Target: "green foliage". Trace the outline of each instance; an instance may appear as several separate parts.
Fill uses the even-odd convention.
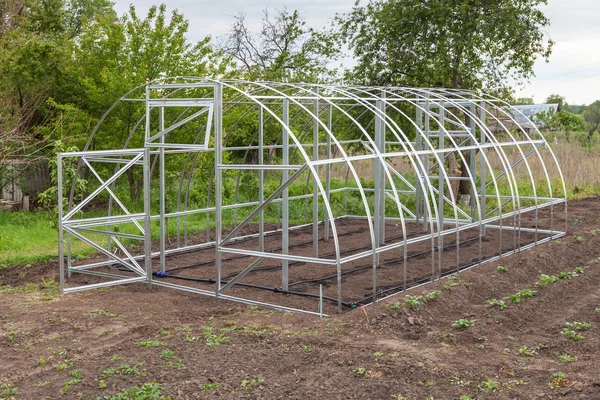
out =
[[[566,353],[559,353],[558,352],[557,357],[560,362],[573,362],[577,361],[577,357],[571,356],[570,354]]]
[[[549,19],[537,8],[545,0],[533,0],[526,2],[504,0],[488,3],[472,0],[453,2],[438,0],[423,2],[419,0],[380,0],[366,3],[357,3],[351,12],[338,18],[340,26],[339,36],[350,48],[357,59],[357,64],[353,71],[355,80],[367,84],[409,86],[424,86],[481,89],[498,92],[510,92],[508,85],[532,77],[534,61],[540,57],[548,60],[554,42],[545,39],[545,29],[549,24]]]
[[[494,308],[494,307],[500,310],[503,310],[508,307],[507,306],[505,302],[501,300],[493,299],[489,299],[491,300],[487,300],[487,304],[491,307]]]
[[[147,383],[140,387],[136,386],[125,390],[121,393],[113,396],[109,396],[97,397],[96,400],[149,400],[153,399],[158,400],[170,400],[172,397],[163,395],[164,390],[161,385],[154,381],[151,383]]]
[[[252,390],[263,383],[265,379],[262,375],[258,375],[257,377],[251,378],[246,378],[242,380],[241,387],[244,389],[249,391]]]
[[[0,383],[0,399],[5,400],[16,400],[16,395],[18,395],[19,391],[13,384],[2,383],[1,385]]]
[[[589,142],[592,138],[593,134],[599,129],[600,125],[600,100],[597,100],[586,107],[583,113],[583,117],[585,121],[586,125],[586,129],[588,133],[588,137],[587,138]]]
[[[219,388],[221,386],[220,383],[216,382],[209,382],[211,383],[206,383],[201,386],[201,390],[209,391],[211,390],[215,390]]]
[[[580,341],[584,339],[584,336],[583,336],[579,334],[575,331],[567,328],[563,328],[560,333],[564,335],[569,339],[576,341]]]
[[[474,322],[473,320],[465,319],[460,319],[451,324],[453,325],[452,326],[458,329],[466,329],[466,328],[474,326]]]
[[[580,115],[572,114],[565,110],[563,110],[555,114],[551,122],[551,126],[564,132],[569,132],[580,131],[585,129],[585,122],[584,118]]]

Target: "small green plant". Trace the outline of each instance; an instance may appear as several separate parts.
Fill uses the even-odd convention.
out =
[[[419,295],[415,296],[407,295],[406,298],[406,303],[409,308],[413,311],[417,311],[419,310],[419,306],[422,304],[423,300],[423,296]]]
[[[99,389],[105,389],[107,386],[104,380],[100,380],[98,386]]]
[[[566,279],[570,278],[570,274],[566,272],[560,272],[560,274],[559,272],[557,276],[558,278],[559,279]]]
[[[50,381],[46,380],[47,381],[40,382],[38,385],[38,387],[44,387],[50,384]]]
[[[579,334],[575,331],[571,330],[567,328],[563,328],[560,333],[564,335],[569,339],[576,341],[580,341],[584,339],[584,336],[583,336]]]
[[[382,357],[383,355],[383,353],[379,352],[374,352],[374,356],[377,357]]]
[[[91,317],[98,317],[111,318],[115,318],[120,316],[119,314],[115,314],[107,312],[103,310],[96,310],[88,312],[88,315]]]
[[[527,346],[524,345],[520,347],[518,351],[518,354],[524,356],[533,356],[537,354],[537,349],[535,348],[531,348]]]
[[[144,363],[137,363],[132,367],[126,364],[122,364],[120,367],[116,368],[110,367],[103,370],[101,374],[102,378],[107,378],[111,376],[119,374],[123,375],[146,376],[146,372],[140,369],[140,368],[144,366]]]
[[[450,384],[455,385],[462,387],[470,386],[471,382],[471,381],[467,379],[467,380],[461,378],[457,376],[450,378],[449,381]]]
[[[151,383],[147,383],[140,387],[136,386],[125,390],[119,394],[115,396],[105,396],[96,398],[96,400],[129,400],[127,399],[138,400],[150,399],[157,400],[169,400],[172,398],[169,396],[163,396],[162,394],[164,390],[161,385],[154,381]]]
[[[474,326],[474,322],[473,320],[465,319],[460,319],[451,324],[453,325],[452,326],[458,329],[466,329],[466,328]]]
[[[574,276],[580,275],[584,273],[584,272],[583,268],[579,267],[575,267],[572,273],[573,277]]]
[[[571,356],[570,354],[566,353],[557,353],[558,360],[561,362],[565,363],[569,362],[573,362],[577,361],[577,357]]]
[[[168,361],[168,366],[172,368],[180,368],[183,363],[183,359],[179,358],[176,357],[176,352],[172,350],[168,349],[164,349],[159,356],[160,358],[165,360]]]
[[[1,391],[0,392],[0,399],[7,400],[14,400],[17,398],[15,397],[19,392],[19,390],[12,384],[2,383],[0,386]]]
[[[308,344],[303,346],[303,352],[306,353],[311,353],[313,350],[313,348],[311,344]]]
[[[47,361],[46,362],[45,358],[40,356],[39,359],[39,365],[42,366],[46,365]]]
[[[407,400],[407,398],[400,393],[399,392],[394,394],[391,397],[396,400]]]
[[[498,310],[503,310],[507,308],[507,306],[505,302],[501,300],[493,299],[489,300],[487,300],[487,303],[490,307],[500,309]]]
[[[214,333],[214,326],[210,325],[203,327],[203,333],[205,337],[206,343],[207,346],[212,347],[217,346],[221,344],[230,344],[230,338],[226,336],[222,333],[218,334]]]
[[[112,355],[109,359],[112,361],[119,361],[124,359],[124,357],[119,355]]]
[[[441,291],[436,290],[429,293],[424,296],[424,302],[427,302],[431,301],[435,299],[440,295],[441,295]]]
[[[600,313],[600,307],[596,307],[598,308],[595,308],[595,312],[598,313]]]
[[[591,328],[591,324],[586,322],[581,322],[576,321],[572,322],[566,322],[565,325],[569,328],[573,329],[577,331],[586,331],[590,329]]]
[[[508,269],[505,267],[500,265],[500,266],[497,267],[497,271],[500,273],[504,273],[508,272]]]
[[[573,235],[573,238],[579,243],[583,243],[584,239],[582,236],[578,235]]]
[[[145,340],[137,342],[136,343],[138,346],[148,348],[158,347],[165,346],[165,343],[161,341],[157,340],[149,339],[145,339]]]
[[[359,367],[357,368],[352,370],[352,371],[354,374],[362,376],[365,375],[366,371],[367,370],[363,367]]]
[[[566,374],[565,374],[561,372],[556,372],[558,373],[553,373],[550,377],[548,384],[552,389],[557,389],[562,387],[566,387],[570,385],[570,381],[567,378]]]
[[[473,400],[473,397],[470,395],[464,395],[460,396],[459,400]]]
[[[264,378],[261,374],[256,377],[251,379],[249,378],[242,380],[241,387],[245,389],[246,390],[252,390],[264,382]]]
[[[558,280],[558,276],[550,276],[545,274],[541,274],[539,277],[537,285],[542,288],[546,287],[548,284],[552,284]]]
[[[482,391],[486,390],[493,393],[497,391],[499,387],[499,382],[492,379],[488,377],[487,380],[482,382],[478,387],[480,391]]]
[[[183,340],[187,342],[194,342],[200,339],[200,336],[193,335],[189,334],[186,334],[185,338]]]
[[[217,382],[211,382],[209,383],[205,383],[201,386],[201,390],[207,391],[214,390],[218,389],[221,385]]]
[[[520,298],[526,299],[534,297],[536,293],[536,291],[531,289],[523,289],[517,293],[522,297]]]

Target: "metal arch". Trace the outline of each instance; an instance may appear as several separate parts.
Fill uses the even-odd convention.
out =
[[[215,168],[210,176],[211,183],[207,189],[207,207],[203,209],[191,209],[189,201],[192,183],[200,152],[192,147],[188,149],[182,148],[168,152],[165,148],[146,141],[144,149],[129,149],[129,157],[140,157],[144,164],[144,173],[145,211],[143,217],[125,211],[129,219],[136,221],[144,220],[145,254],[140,256],[131,253],[115,239],[117,232],[101,231],[108,236],[108,244],[113,240],[124,255],[124,259],[112,254],[112,261],[98,262],[80,267],[77,272],[91,272],[93,268],[107,266],[116,261],[124,265],[135,265],[140,260],[145,260],[146,266],[138,278],[130,280],[126,277],[93,271],[97,274],[118,279],[115,284],[141,281],[184,290],[255,304],[274,306],[283,309],[280,305],[266,304],[223,294],[223,291],[236,284],[236,280],[242,277],[260,263],[265,255],[263,246],[262,252],[249,252],[250,256],[258,259],[222,287],[220,271],[221,253],[226,252],[235,253],[226,241],[258,236],[253,234],[233,238],[231,233],[223,239],[221,234],[224,222],[221,215],[223,209],[233,209],[236,216],[238,207],[255,207],[252,215],[258,215],[265,203],[264,197],[259,197],[258,202],[254,201],[255,197],[250,197],[250,203],[242,204],[239,191],[242,172],[239,167],[235,179],[235,192],[232,205],[222,206],[221,186],[223,169],[234,169],[235,165],[228,166],[218,161],[224,151],[243,150],[243,146],[227,147],[226,143],[232,138],[238,125],[247,119],[257,118],[257,114],[261,116],[258,131],[245,141],[245,152],[241,161],[246,164],[251,148],[255,147],[258,139],[259,148],[264,149],[261,126],[268,121],[274,121],[282,135],[269,148],[282,148],[287,161],[271,165],[273,155],[269,153],[267,162],[263,161],[264,152],[259,150],[261,160],[258,165],[251,168],[262,171],[273,169],[285,170],[300,167],[310,170],[306,180],[313,179],[312,194],[307,183],[304,194],[288,196],[286,187],[294,176],[280,184],[281,192],[271,195],[276,197],[283,192],[283,197],[277,198],[275,202],[283,205],[284,226],[270,232],[283,232],[287,230],[289,219],[287,202],[304,198],[307,205],[309,197],[313,197],[313,235],[314,257],[303,257],[290,254],[271,255],[286,265],[289,260],[302,260],[336,266],[338,310],[343,302],[342,294],[341,265],[371,255],[373,256],[373,302],[378,300],[377,276],[379,257],[382,253],[404,246],[403,290],[407,288],[407,248],[408,244],[431,239],[432,249],[432,280],[442,273],[443,236],[456,233],[457,273],[460,268],[460,234],[462,230],[478,227],[484,234],[479,236],[479,263],[492,260],[488,258],[482,261],[481,250],[481,240],[486,231],[481,227],[492,226],[493,221],[500,221],[500,253],[498,257],[503,256],[502,241],[502,222],[504,218],[513,217],[515,221],[512,227],[513,233],[519,236],[518,249],[515,239],[513,253],[531,245],[523,245],[520,240],[520,231],[535,232],[535,240],[534,244],[538,243],[538,225],[536,220],[535,229],[524,228],[521,224],[521,213],[533,210],[537,214],[539,209],[547,204],[552,207],[556,202],[549,171],[537,146],[541,143],[547,146],[556,165],[566,197],[566,187],[561,169],[554,154],[541,134],[536,130],[542,141],[535,140],[514,119],[503,107],[499,106],[500,100],[468,91],[445,89],[378,87],[260,82],[254,82],[242,80],[221,80],[193,77],[176,77],[160,79],[133,89],[111,106],[101,118],[88,139],[90,143],[107,117],[121,101],[146,102],[146,115],[135,122],[126,139],[124,147],[128,147],[133,137],[140,131],[141,123],[145,121],[145,136],[147,140],[152,124],[156,123],[155,117],[151,119],[148,105],[150,100],[149,90],[159,89],[159,97],[164,98],[186,97],[185,87],[207,88],[199,91],[202,102],[212,93],[212,103],[215,107],[214,125],[209,125],[209,121],[194,135],[190,146],[198,142],[204,129],[208,139],[208,126],[214,131],[215,147],[201,150],[215,152]],[[343,191],[344,195],[351,190],[358,191],[367,221],[372,249],[342,258],[336,219],[329,196],[330,191],[329,182],[332,166],[337,163],[347,166],[346,180],[343,187],[332,192]],[[152,278],[152,269],[151,258],[160,257],[161,271],[164,272],[166,254],[216,246],[217,270],[217,290],[212,292],[170,283]],[[429,232],[409,240],[407,233],[407,225],[416,219],[399,194],[409,192],[398,190],[396,175],[402,182],[407,182],[395,168],[388,164],[386,157],[406,156],[417,177],[415,186],[407,186],[417,194],[417,187],[423,194],[424,201],[422,213],[429,227]],[[481,198],[475,195],[471,205],[471,215],[459,210],[451,183],[451,178],[444,165],[447,154],[458,152],[463,165],[469,165],[465,179],[470,183],[473,193],[477,192],[477,177],[480,176]],[[186,235],[183,247],[179,241],[180,230],[179,221],[184,216],[184,231],[187,236],[187,215],[205,213],[208,222],[210,213],[217,215],[217,232],[215,242],[211,242],[207,236],[207,242],[189,246]],[[178,165],[182,168],[177,191],[177,203],[176,212],[166,213],[164,208],[165,200],[164,182],[165,172],[164,155],[173,153],[186,153],[186,158],[178,158]],[[81,232],[93,233],[88,227],[110,226],[112,222],[124,220],[111,216],[113,200],[120,203],[113,190],[116,179],[123,172],[116,165],[114,175],[104,182],[111,182],[104,186],[109,192],[109,217],[75,221],[80,224]],[[504,147],[516,149],[526,167],[528,175],[533,187],[533,197],[520,195],[515,173]],[[385,214],[385,202],[387,197],[391,198],[397,208],[402,231],[401,237],[388,244],[383,241],[383,231],[379,231],[390,217]],[[335,252],[335,259],[319,259],[317,247],[319,239],[318,229],[314,225],[323,222],[327,228],[331,227]],[[534,152],[540,161],[548,187],[550,203],[542,203],[531,167],[526,157]],[[359,174],[353,164],[357,160],[372,160],[376,167],[375,174],[381,174],[381,179],[376,177],[375,189],[368,189],[362,185]],[[149,206],[150,181],[152,177],[152,169],[157,162],[159,164],[160,190],[160,211],[158,215],[152,215]],[[439,141],[437,147],[428,127],[424,127],[399,106],[399,103],[407,104],[422,117],[436,122]],[[177,217],[177,247],[168,249],[164,246],[166,218]],[[74,222],[69,220],[73,213],[83,207],[88,200],[85,200],[64,216],[59,216],[60,236],[66,234],[68,243],[74,231],[71,226]],[[152,237],[149,229],[151,220],[160,220],[161,248],[159,252],[152,252],[149,244]],[[355,155],[346,149],[346,144],[354,143],[354,140],[341,140],[337,133],[346,126],[361,139],[355,143],[362,146]],[[414,128],[423,145],[423,151],[411,143],[406,132],[402,129],[403,124],[396,120],[397,115]],[[510,140],[501,141],[493,135],[485,122],[490,116],[505,130]],[[520,141],[492,111],[506,115],[523,134],[527,140]],[[474,167],[474,158],[467,162],[466,150],[477,151],[481,154],[481,176]],[[493,149],[502,166],[502,173],[497,174],[488,157],[486,149]],[[502,196],[498,184],[498,179],[506,174],[510,196]],[[429,162],[423,164],[422,157],[432,158],[433,166],[439,165],[439,178],[430,177]],[[60,157],[82,157],[81,164],[93,169],[85,158],[90,144],[86,144],[85,151],[74,154],[65,154]],[[495,211],[485,214],[485,203],[487,198],[494,198],[498,204],[498,215]],[[181,114],[174,113],[168,118],[171,124],[188,120],[184,117],[190,109],[186,108]],[[539,230],[540,234],[551,235],[539,242],[562,236],[565,232],[556,232],[551,221],[551,231]],[[373,192],[375,196],[375,212],[371,214],[367,192]],[[132,94],[145,88],[146,98],[134,99],[128,98]],[[523,209],[521,205],[521,199],[533,200],[536,206]],[[324,212],[324,219],[319,221],[319,196],[323,198]],[[326,166],[326,182],[324,186],[319,174],[319,166]],[[435,241],[436,237],[438,242],[438,256],[439,272],[435,272]],[[211,207],[211,188],[213,180],[216,184],[215,205]],[[444,207],[450,203],[454,218],[444,217]],[[225,119],[230,111],[239,110],[240,105],[244,111],[241,116],[234,114],[233,118]],[[463,132],[467,139],[463,141],[453,136],[452,130]],[[328,157],[323,158],[319,156],[319,149],[326,144]],[[512,212],[504,213],[504,207],[508,201],[512,201]],[[61,256],[61,289],[64,289],[63,261]],[[264,227],[260,219],[259,240],[263,241]],[[402,151],[388,150],[387,145],[401,146]],[[165,118],[159,115],[160,130],[164,130]],[[357,187],[349,189],[349,181],[350,173]],[[488,195],[485,190],[492,183],[495,193]],[[522,146],[533,146],[533,150],[525,155]],[[386,130],[396,141],[388,141],[385,136]],[[66,253],[69,258],[69,272],[71,271],[70,246]],[[337,154],[335,158],[330,158],[332,145]],[[115,151],[113,156],[123,158],[125,153],[119,153]],[[305,147],[312,147],[312,157],[306,152]],[[485,177],[488,172],[492,178],[489,185]],[[476,130],[481,133],[481,143],[477,140]],[[65,290],[68,292],[83,289],[72,287]],[[281,285],[287,290],[287,276]],[[301,161],[302,166],[293,164],[296,158]],[[435,179],[439,180],[437,191],[433,183]],[[63,255],[64,249],[61,241],[59,252]],[[294,115],[290,115],[289,106],[293,106]],[[321,143],[321,133],[328,143]],[[291,230],[305,225],[289,226]],[[290,142],[280,140],[284,137],[288,137]],[[446,198],[444,185],[449,190]],[[63,227],[63,218],[69,226]],[[247,111],[242,107],[250,103]],[[344,216],[348,218],[348,213],[344,210]],[[287,172],[282,173],[282,177],[287,176]],[[447,141],[451,146],[443,145]],[[438,206],[431,205],[437,201]],[[372,135],[373,128],[377,132]],[[504,198],[510,199],[503,203]],[[493,213],[492,218],[486,217]],[[91,285],[90,288],[101,286]],[[110,282],[102,285],[109,286]],[[267,119],[263,121],[263,114]],[[471,145],[464,144],[471,141]],[[207,222],[207,229],[211,228]]]

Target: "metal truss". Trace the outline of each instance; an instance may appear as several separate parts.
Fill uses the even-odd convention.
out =
[[[431,255],[430,280],[441,278],[449,269],[455,272],[489,262],[566,234],[554,224],[555,207],[567,210],[565,185],[557,159],[539,131],[522,128],[513,116],[519,112],[493,96],[462,90],[277,83],[176,77],[157,81],[131,90],[106,112],[92,132],[84,151],[58,154],[60,290],[64,293],[136,282],[142,282],[252,304],[323,315],[323,292],[321,286],[318,311],[295,308],[227,294],[267,262],[276,262],[280,271],[280,292],[290,292],[290,265],[297,262],[320,266],[333,274],[332,296],[340,312],[346,301],[343,292],[343,265],[365,259],[373,272],[363,276],[373,289],[368,303],[387,297],[377,281],[385,275],[381,257],[400,251],[402,275],[397,292],[411,287],[406,278],[410,269],[409,246],[426,246]],[[169,277],[169,255],[208,248],[214,249],[211,290],[173,282]],[[344,249],[337,225],[348,218],[364,223],[366,249]],[[78,160],[77,176],[87,178],[94,190],[82,199],[75,197],[74,183],[64,181],[62,166],[65,159]],[[479,257],[477,263],[466,265],[460,261],[461,232],[478,232]],[[79,240],[107,258],[103,261],[81,262],[72,260],[72,241]],[[115,143],[113,117],[121,108],[129,111],[130,127],[122,136],[122,143]],[[296,230],[312,230],[311,252],[301,254],[289,243]],[[249,264],[232,276],[224,277],[228,254],[249,258]],[[483,240],[490,230],[498,231],[498,249],[494,255],[482,254]],[[74,273],[96,275],[101,281],[83,285],[66,280]],[[442,257],[450,239],[455,242],[456,264],[452,269]],[[143,200],[136,203],[124,187],[132,188],[135,180],[142,182]],[[548,207],[551,223],[538,227],[539,212]],[[390,222],[401,227],[401,237],[389,237],[386,231]],[[265,238],[281,241],[280,251],[267,249]],[[468,188],[469,196],[457,198],[457,184]],[[97,216],[90,210],[99,204],[106,215]],[[451,169],[452,162],[463,166],[460,176]],[[334,252],[324,254],[320,247],[332,245]],[[199,240],[198,224],[206,231],[205,238]],[[527,213],[534,215],[533,224],[522,219]],[[240,247],[244,242],[254,243],[255,248]],[[72,190],[63,200],[63,186]],[[522,240],[522,234],[533,235],[533,240]],[[204,194],[202,206],[197,192]]]

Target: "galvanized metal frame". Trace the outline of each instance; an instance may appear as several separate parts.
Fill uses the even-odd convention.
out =
[[[442,277],[444,238],[452,234],[456,243],[456,272],[460,272],[460,231],[479,229],[479,265],[565,235],[565,230],[554,228],[554,208],[563,203],[566,221],[566,188],[557,159],[539,131],[530,132],[516,123],[515,110],[495,97],[463,90],[276,83],[179,77],[160,80],[131,90],[105,113],[93,131],[84,151],[58,154],[60,291],[64,293],[135,282],[168,287],[242,302],[322,315],[322,298],[317,312],[269,304],[225,294],[267,258],[281,263],[281,291],[288,291],[290,260],[335,267],[338,311],[342,310],[342,264],[371,257],[372,302],[380,300],[377,280],[383,253],[403,248],[403,290],[407,289],[408,246],[417,243],[431,243],[431,280]],[[203,248],[215,248],[215,287],[213,291],[172,283],[162,278],[167,270],[167,255]],[[123,149],[89,150],[92,140],[99,136],[104,122],[120,104],[140,104],[145,108],[123,142]],[[346,218],[363,219],[369,227],[370,249],[343,256],[335,223]],[[86,167],[99,185],[76,205],[73,185],[64,208],[62,159],[79,159],[78,174]],[[130,212],[116,193],[115,182],[136,164],[143,167],[143,211]],[[215,154],[205,208],[190,207],[191,182],[202,154]],[[177,187],[176,211],[167,211],[167,157],[184,153],[185,159]],[[108,257],[106,261],[73,264],[71,253],[72,235]],[[290,254],[290,232],[312,226],[312,256]],[[254,259],[236,277],[222,282],[223,254],[242,254]],[[258,177],[257,200],[240,201],[241,171],[257,171]],[[77,218],[78,214],[102,192],[108,192],[108,216]],[[205,214],[206,236],[204,243],[189,244],[188,218]],[[498,230],[500,236],[498,256],[482,258],[482,241],[487,229]],[[471,193],[468,209],[462,208],[451,187],[456,180],[469,182]],[[241,123],[253,120],[257,131],[243,144],[230,145]],[[64,285],[73,272],[99,276],[111,280],[87,285]],[[204,126],[179,143],[169,140],[172,134],[205,116]],[[354,163],[373,162],[373,189],[364,187]],[[228,205],[222,195],[224,174],[237,173],[233,203]],[[468,166],[466,176],[456,177],[448,172],[445,162],[451,154]],[[532,197],[520,194],[515,169],[523,166],[532,186]],[[290,220],[290,202],[305,200],[305,224]],[[543,171],[543,188],[549,195],[540,195],[530,163],[532,156],[540,161]],[[364,211],[356,215],[347,212],[347,193],[358,193]],[[398,221],[402,228],[402,239],[386,239],[385,221]],[[403,156],[413,169],[414,180],[396,169],[389,160]],[[278,210],[278,228],[267,230],[264,210],[275,204]],[[344,166],[347,170],[344,187],[331,189],[332,170]],[[268,196],[265,192],[266,173],[280,173],[280,187]],[[268,252],[265,247],[265,236],[281,235],[281,253]],[[538,211],[549,206],[551,218],[549,230],[537,227]],[[307,173],[305,195],[290,195],[289,186]],[[319,242],[333,239],[334,258],[320,257]],[[344,213],[334,214],[330,196],[340,193],[344,195]],[[250,238],[258,238],[258,250],[240,250],[234,243]],[[176,218],[176,245],[167,244],[168,219]],[[274,142],[265,142],[265,127],[278,125],[281,133]],[[143,253],[132,254],[122,239],[143,241]],[[114,173],[104,179],[95,167],[95,163],[114,165]],[[134,223],[140,234],[122,233],[114,228],[123,223]],[[152,213],[152,182],[158,182],[158,212]],[[522,226],[521,214],[535,212],[535,227]],[[244,150],[242,163],[223,159],[223,154]],[[504,252],[502,232],[512,233],[512,250]],[[422,234],[408,238],[407,224],[421,225]],[[238,235],[250,222],[258,224],[258,233]],[[521,232],[535,233],[534,243],[522,243]],[[101,270],[116,263],[128,270],[116,273]],[[225,226],[224,212],[234,211],[233,226]],[[499,180],[507,180],[509,195],[500,192]],[[414,196],[414,208],[406,206],[403,196]],[[152,221],[158,221],[158,237],[152,237]],[[487,121],[493,121],[503,132],[491,131]],[[238,223],[238,210],[252,210]],[[559,178],[562,185],[553,188],[553,178]],[[152,251],[152,240],[158,240],[158,251]],[[253,151],[259,152],[256,160],[249,160]],[[501,169],[495,168],[492,159],[500,161]],[[165,109],[175,110],[167,120]],[[214,235],[211,239],[211,222],[214,218]],[[128,148],[136,141],[144,146]],[[106,238],[106,243],[94,238],[99,235]],[[509,151],[519,156],[512,161]],[[278,162],[273,152],[282,154]],[[232,229],[223,236],[224,227]],[[355,132],[348,138],[345,131]]]

